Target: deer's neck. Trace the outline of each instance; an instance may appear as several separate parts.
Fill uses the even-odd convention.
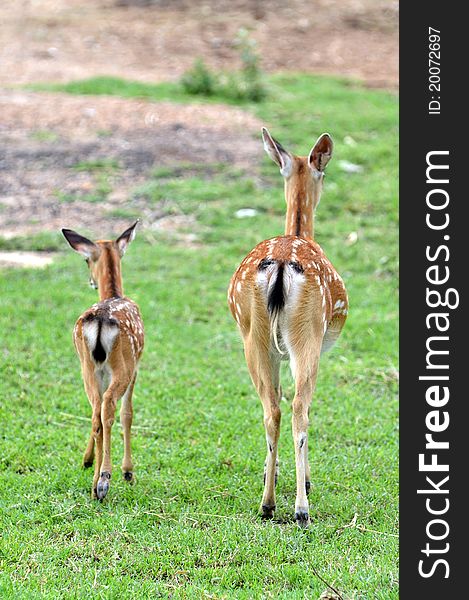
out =
[[[123,297],[123,287],[120,263],[120,258],[115,250],[106,247],[101,258],[102,263],[99,275],[98,285],[99,291],[100,301],[116,297]]]
[[[314,231],[314,221],[313,210],[315,201],[313,190],[307,181],[297,180],[299,181],[286,182],[285,191],[287,206],[285,226],[285,235],[292,235],[300,237],[313,239]]]

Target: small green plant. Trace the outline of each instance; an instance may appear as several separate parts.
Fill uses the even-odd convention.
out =
[[[260,66],[260,58],[256,50],[256,41],[249,37],[249,32],[243,28],[239,30],[236,43],[240,50],[242,66],[240,74],[241,76],[238,83],[238,92],[241,92],[243,97],[254,102],[260,102],[266,97],[267,93]]]
[[[181,80],[181,83],[185,92],[195,95],[202,95],[209,96],[215,94],[218,86],[217,76],[215,73],[211,72],[202,59],[199,58],[194,61],[192,68],[184,74]]]
[[[267,92],[260,66],[260,59],[256,49],[256,42],[249,35],[247,29],[240,29],[235,43],[240,52],[241,70],[231,73],[215,72],[210,70],[201,58],[196,59],[191,69],[182,76],[181,83],[184,91],[189,94],[207,96],[219,96],[230,100],[260,102],[266,98]]]

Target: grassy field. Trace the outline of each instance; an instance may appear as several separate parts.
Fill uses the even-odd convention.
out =
[[[303,532],[294,523],[295,480],[289,402],[284,402],[276,519],[265,523],[259,517],[265,444],[261,407],[246,370],[240,338],[226,306],[226,289],[236,265],[258,241],[283,232],[284,201],[280,174],[265,157],[261,177],[251,177],[226,165],[212,165],[207,171],[188,165],[160,170],[135,192],[154,202],[170,198],[170,210],[195,216],[199,244],[187,246],[142,231],[129,249],[123,264],[125,291],[140,304],[148,336],[136,390],[133,450],[138,483],[131,487],[119,478],[122,447],[119,424],[114,425],[114,474],[110,493],[103,504],[90,501],[91,472],[80,469],[81,458],[89,432],[89,407],[80,380],[79,364],[72,347],[71,332],[76,317],[95,300],[95,292],[87,287],[86,265],[63,244],[63,255],[45,271],[11,270],[0,272],[2,348],[0,414],[2,437],[0,500],[0,598],[318,598],[327,588],[323,579],[350,599],[398,598],[397,327],[397,105],[395,96],[335,79],[293,75],[272,78],[269,99],[260,105],[243,105],[260,117],[287,148],[306,154],[321,131],[329,131],[335,139],[335,156],[328,168],[324,194],[317,213],[316,238],[346,282],[352,308],[338,347],[323,358],[311,411],[310,454],[312,470],[311,527]],[[138,86],[132,95],[132,84],[121,82],[123,95],[172,98],[170,86]],[[110,89],[103,85],[77,84],[69,92],[119,93],[119,82]],[[237,220],[234,212],[243,207],[256,208],[257,217]],[[361,165],[363,171],[352,174],[341,168],[340,159]],[[292,380],[284,368],[284,393],[291,400]],[[178,101],[190,100],[178,91]]]

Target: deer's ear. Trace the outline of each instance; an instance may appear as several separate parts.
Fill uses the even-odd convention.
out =
[[[120,256],[122,257],[131,241],[135,238],[137,225],[140,221],[138,219],[132,226],[127,229],[117,238],[116,242]]]
[[[293,162],[291,154],[286,150],[283,147],[280,143],[273,138],[264,126],[262,129],[262,135],[264,144],[264,148],[269,157],[279,166],[280,172],[284,177],[288,177],[291,175]]]
[[[308,158],[308,162],[310,166],[314,171],[323,172],[325,168],[332,156],[333,150],[333,144],[332,139],[329,134],[323,133],[318,139],[311,151]]]
[[[79,253],[87,259],[97,260],[100,256],[101,250],[98,245],[74,231],[69,229],[62,229],[62,233],[72,248],[74,250]]]

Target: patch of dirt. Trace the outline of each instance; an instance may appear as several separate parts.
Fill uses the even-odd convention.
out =
[[[262,124],[241,110],[224,106],[187,106],[103,97],[77,97],[60,94],[37,94],[18,90],[18,85],[37,82],[62,82],[99,75],[109,75],[149,82],[178,79],[200,55],[212,68],[228,70],[240,68],[240,50],[235,41],[241,28],[247,29],[260,54],[263,69],[270,71],[299,71],[345,75],[361,79],[371,86],[396,88],[398,79],[397,54],[397,1],[388,0],[264,0],[29,0],[0,3],[0,216],[0,235],[8,238],[67,227],[82,227],[101,235],[127,226],[131,216],[143,216],[148,236],[169,230],[188,243],[197,243],[194,234],[196,224],[183,215],[169,215],[160,204],[132,198],[131,191],[146,180],[153,168],[166,165],[228,163],[251,171],[262,153],[259,137],[252,137]]]
[[[257,163],[262,150],[260,140],[252,137],[252,131],[260,131],[261,124],[252,116],[236,108],[218,105],[201,105],[179,106],[168,103],[155,103],[102,97],[77,97],[64,94],[40,94],[25,92],[5,92],[0,98],[0,232],[5,238],[80,225],[98,233],[127,226],[132,214],[144,217],[146,227],[167,230],[181,228],[181,219],[168,218],[160,206],[130,197],[130,191],[145,181],[154,168],[166,165],[223,163],[248,169]]]
[[[0,252],[0,267],[17,267],[38,268],[42,268],[52,263],[53,259],[53,255],[49,253],[39,252]]]
[[[301,0],[207,0],[200,2],[184,0],[17,0],[0,3],[0,83],[11,84],[45,81],[66,81],[98,75],[112,75],[149,82],[178,79],[192,64],[195,57],[200,56],[212,67],[228,70],[239,67],[240,62],[236,39],[239,28],[246,28],[257,43],[263,68],[269,72],[283,70],[329,73],[350,76],[363,80],[371,86],[396,88],[398,80],[398,2],[394,0],[316,0],[312,3]]]

